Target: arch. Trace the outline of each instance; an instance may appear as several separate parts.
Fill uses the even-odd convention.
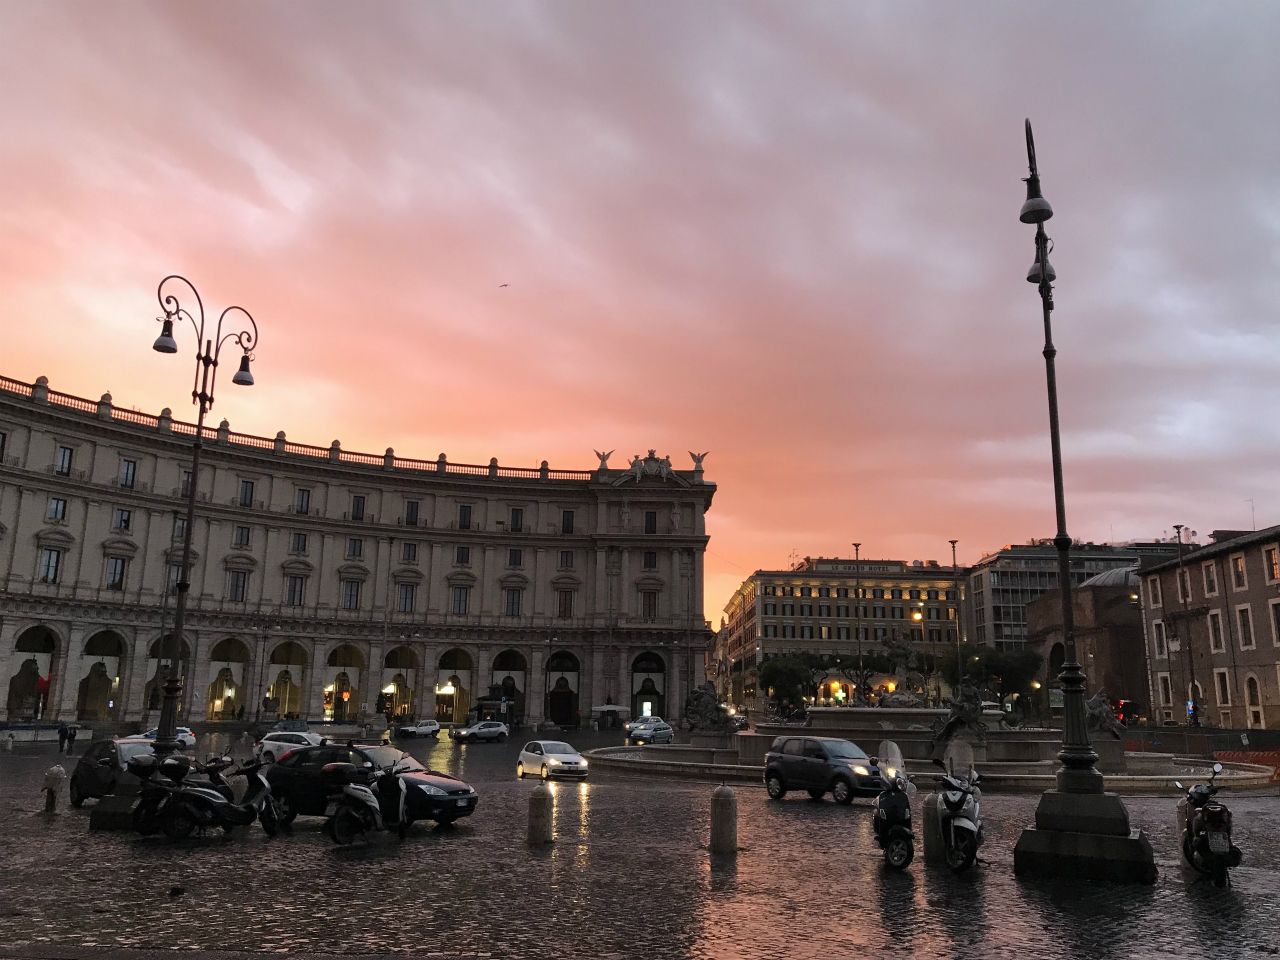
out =
[[[580,662],[574,654],[564,649],[552,654],[547,663],[547,672],[580,672]]]
[[[173,634],[169,634],[152,641],[148,653],[148,672],[150,676],[144,688],[143,711],[157,711],[161,709],[163,688],[167,680],[167,660],[163,659],[164,649]],[[185,638],[181,642],[178,666],[180,681],[185,689],[190,673],[191,648]],[[179,699],[179,716],[183,708],[185,697]]]
[[[493,669],[495,674],[505,671],[527,671],[527,661],[523,654],[513,649],[509,649],[501,652],[494,658]]]
[[[662,657],[651,651],[645,651],[635,657],[632,663],[632,716],[663,716],[665,712],[665,697],[666,665]]]
[[[441,723],[460,723],[465,720],[470,709],[473,685],[473,659],[470,653],[460,648],[451,648],[443,653],[438,662],[437,680],[435,687],[435,717]]]
[[[460,648],[451,648],[440,657],[439,666],[441,670],[453,670],[458,669],[471,670],[473,666],[472,658],[468,652]]]
[[[419,659],[417,655],[410,647],[402,645],[389,650],[384,659],[384,667],[390,669],[405,670],[403,669],[415,670],[419,669]]]
[[[1051,681],[1055,680],[1059,675],[1065,662],[1065,647],[1063,643],[1057,642],[1052,645],[1048,660],[1048,679]]]
[[[123,657],[126,649],[124,640],[116,632],[109,630],[102,630],[92,635],[86,643],[84,653],[86,657]]]
[[[326,662],[329,667],[347,667],[364,668],[364,657],[360,650],[353,645],[344,643],[339,645],[329,652]]]
[[[647,651],[634,658],[632,665],[632,671],[638,673],[665,673],[665,664],[661,656],[651,651]]]
[[[211,721],[242,719],[246,705],[248,680],[246,666],[252,659],[248,646],[235,636],[224,638],[215,644],[209,654],[209,680],[205,692],[206,719]]]
[[[580,662],[577,656],[566,650],[558,650],[547,659],[545,688],[547,692],[546,714],[551,721],[561,727],[577,726],[580,721]]]
[[[26,628],[17,638],[15,645],[17,669],[10,677],[6,707],[8,720],[35,720],[46,714],[55,661],[60,647],[60,641],[56,633],[44,624]]]
[[[389,717],[406,717],[413,714],[415,707],[417,679],[420,661],[416,652],[408,646],[400,645],[388,651],[384,657],[383,668],[383,685],[379,696],[378,711]],[[388,680],[387,671],[395,671]]]
[[[212,649],[208,659],[213,662],[237,662],[242,663],[249,662],[251,658],[248,647],[236,637],[228,637],[218,642]]]
[[[1245,682],[1245,705],[1247,726],[1251,729],[1265,729],[1265,715],[1262,707],[1261,690],[1260,682],[1256,676],[1251,673],[1246,675]]]
[[[349,643],[340,643],[329,652],[325,660],[329,681],[324,688],[324,718],[340,722],[357,719],[361,712],[362,675],[365,665],[365,657],[359,648]]]
[[[272,651],[270,658],[270,663],[275,664],[297,666],[305,666],[308,662],[305,647],[293,641],[286,641],[277,645]]]
[[[90,722],[105,722],[118,718],[121,668],[127,647],[120,635],[112,630],[99,630],[88,639],[84,649],[85,659],[89,661],[88,671],[78,684],[76,715],[78,720]]]
[[[165,637],[156,639],[150,646],[148,655],[149,659],[157,660],[162,659],[163,653],[162,643],[168,640],[170,635]],[[190,658],[190,645],[183,639],[181,646],[180,660],[186,663]]]

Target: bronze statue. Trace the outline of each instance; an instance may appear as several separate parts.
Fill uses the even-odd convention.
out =
[[[1127,729],[1115,716],[1105,692],[1105,688],[1099,688],[1095,695],[1085,702],[1086,711],[1087,729],[1091,732],[1100,730],[1109,732],[1117,739],[1124,739]]]
[[[938,760],[942,757],[950,740],[954,738],[962,727],[972,731],[979,741],[984,741],[988,727],[982,720],[982,700],[978,691],[966,677],[961,682],[958,690],[950,704],[950,714],[944,723],[940,721],[935,723],[937,730],[933,739],[934,744],[933,757]]]
[[[732,732],[734,727],[726,711],[721,708],[714,684],[710,682],[705,682],[693,689],[686,701],[685,714],[693,732],[702,733],[725,733]]]

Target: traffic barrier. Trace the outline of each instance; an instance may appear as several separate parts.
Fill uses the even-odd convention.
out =
[[[1273,771],[1271,782],[1280,784],[1280,750],[1254,751],[1214,751],[1213,756],[1214,761],[1257,764],[1271,767]]]

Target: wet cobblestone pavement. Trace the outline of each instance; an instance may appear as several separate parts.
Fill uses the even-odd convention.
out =
[[[299,819],[292,834],[270,840],[256,827],[181,844],[124,833],[89,833],[88,808],[51,815],[41,814],[40,777],[58,758],[51,747],[0,754],[0,843],[0,952],[84,956],[122,947],[325,954],[411,953],[519,958],[821,958],[861,954],[929,958],[1123,958],[1165,955],[1228,958],[1274,955],[1280,947],[1280,796],[1228,796],[1245,860],[1228,891],[1187,882],[1179,871],[1171,821],[1174,797],[1127,800],[1132,819],[1150,835],[1162,876],[1154,888],[1028,883],[1013,878],[1012,849],[1021,828],[1033,818],[1036,796],[988,795],[982,803],[988,838],[981,866],[960,877],[916,861],[904,875],[886,871],[870,832],[870,800],[846,808],[796,797],[770,804],[760,788],[738,787],[740,854],[723,862],[705,851],[711,785],[614,779],[556,786],[554,847],[533,852],[524,845],[527,796],[534,784],[513,779],[519,744],[455,746],[447,741],[410,747],[429,765],[467,778],[482,795],[478,812],[449,830],[419,823],[404,843],[387,833],[351,848],[336,848],[320,831],[319,819]],[[584,749],[618,741],[599,734],[569,738]]]

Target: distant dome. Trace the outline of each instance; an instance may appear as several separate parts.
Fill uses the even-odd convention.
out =
[[[1095,575],[1081,583],[1080,587],[1107,586],[1121,586],[1138,587],[1140,582],[1136,563],[1134,566],[1114,568]]]

